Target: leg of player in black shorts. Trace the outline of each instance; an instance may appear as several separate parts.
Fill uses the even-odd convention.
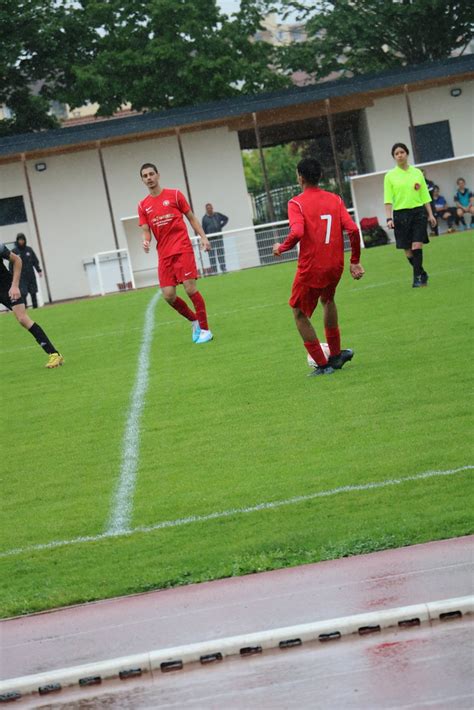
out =
[[[27,330],[28,330],[42,348],[49,356],[46,366],[49,369],[56,368],[64,363],[64,359],[51,342],[46,334],[41,327],[28,316],[26,310],[23,296],[15,300],[11,299],[7,291],[2,289],[0,292],[0,302],[13,312],[18,322]]]

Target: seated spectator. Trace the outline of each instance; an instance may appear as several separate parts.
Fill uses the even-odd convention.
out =
[[[458,223],[458,217],[456,207],[448,207],[446,200],[440,193],[439,187],[435,184],[433,191],[434,216],[436,216],[437,220],[442,219],[447,221],[448,229],[448,234],[456,231],[453,226],[455,222]]]
[[[473,204],[474,197],[473,193],[467,188],[464,178],[458,178],[457,183],[458,190],[454,196],[454,200],[456,207],[458,219],[465,229],[472,228],[474,211],[474,202]],[[466,225],[465,217],[470,214],[470,225]]]
[[[420,169],[422,173],[425,178],[425,180],[431,200],[431,205],[433,214],[436,215],[436,211],[433,199],[433,191],[436,186],[435,183],[428,178],[424,169]],[[437,236],[439,233],[438,229],[438,225],[434,226],[436,227],[431,227],[431,236]]]

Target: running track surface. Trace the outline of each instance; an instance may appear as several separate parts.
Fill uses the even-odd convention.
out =
[[[137,653],[230,636],[378,610],[473,594],[474,536],[458,538],[291,568],[92,603],[6,620],[1,623],[1,678],[5,679]]]

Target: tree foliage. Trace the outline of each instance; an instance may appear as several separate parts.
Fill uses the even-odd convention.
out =
[[[349,75],[381,71],[393,67],[420,63],[448,58],[455,50],[462,52],[473,38],[472,0],[321,0],[314,2],[291,0],[280,0],[279,5],[281,12],[297,13],[298,17],[306,22],[307,41],[284,48],[280,52],[281,67],[288,71],[304,71],[317,78],[325,78],[334,71]]]
[[[289,185],[296,184],[296,166],[301,157],[298,144],[296,143],[290,143],[275,146],[263,149],[270,187],[275,188]],[[242,156],[247,186],[250,192],[256,193],[264,191],[264,185],[259,153],[258,149],[244,150]]]
[[[58,125],[56,119],[49,114],[50,101],[54,99],[57,87],[64,83],[65,75],[75,47],[74,34],[64,8],[53,0],[3,0],[0,6],[0,104],[6,105],[13,116],[0,122],[0,134],[35,129],[48,128]]]
[[[240,11],[229,17],[222,13],[215,0],[33,0],[24,2],[4,0],[0,11],[1,33],[0,67],[1,77],[0,100],[14,112],[13,120],[1,122],[5,133],[51,127],[56,121],[48,114],[49,101],[54,100],[76,107],[89,102],[99,103],[99,115],[111,115],[127,102],[136,110],[153,110],[194,104],[233,96],[239,93],[254,93],[287,85],[288,79],[272,70],[273,46],[263,42],[254,42],[251,38],[259,27],[265,3],[261,0],[241,0]]]

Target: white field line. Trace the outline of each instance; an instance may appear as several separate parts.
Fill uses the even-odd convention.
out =
[[[277,509],[281,507],[302,503],[320,498],[324,498],[346,493],[379,489],[402,484],[408,482],[423,480],[443,476],[450,476],[474,469],[474,465],[466,465],[455,469],[429,471],[396,479],[392,479],[356,485],[350,485],[276,501],[266,502],[251,506],[216,512],[204,515],[195,515],[178,519],[165,521],[149,526],[140,526],[126,530],[112,531],[107,531],[101,534],[86,536],[17,548],[6,551],[0,553],[0,558],[19,555],[36,551],[48,550],[77,544],[101,541],[108,538],[129,536],[140,533],[147,533],[163,529],[177,527],[193,523],[203,522],[266,510]]]
[[[140,436],[140,422],[148,386],[150,357],[150,350],[153,336],[154,326],[155,307],[162,293],[159,291],[154,294],[146,309],[142,340],[138,358],[136,377],[131,396],[130,404],[126,419],[126,425],[123,440],[123,449],[120,475],[113,501],[107,531],[108,535],[126,532],[130,523],[138,463]]]

